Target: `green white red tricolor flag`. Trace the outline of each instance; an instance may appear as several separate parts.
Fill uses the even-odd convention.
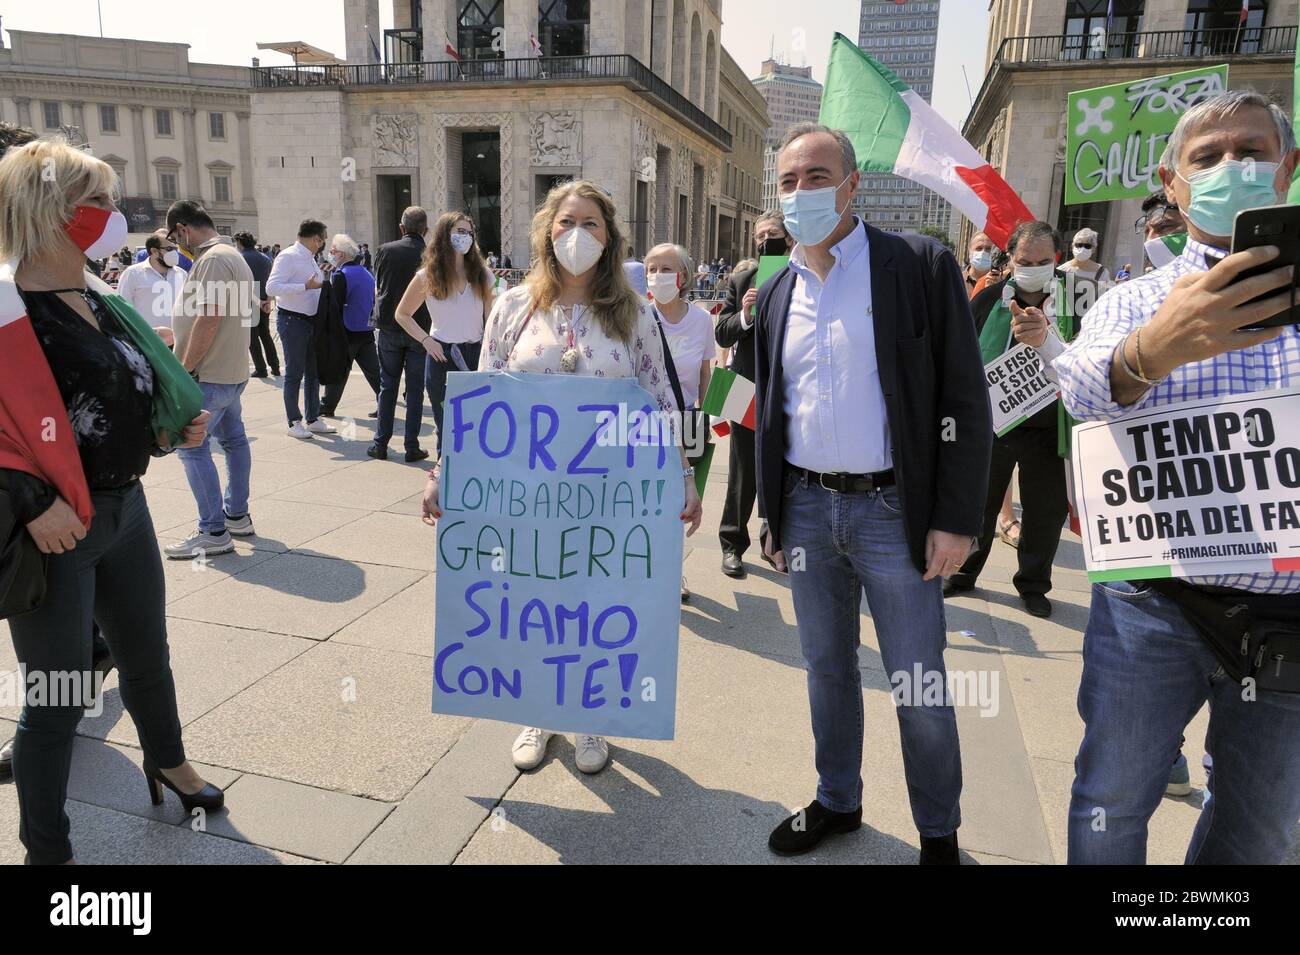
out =
[[[1006,248],[1008,237],[1018,223],[1035,218],[1020,198],[984,158],[922,98],[886,68],[842,34],[834,34],[819,119],[822,124],[845,131],[853,143],[861,171],[890,173],[924,185],[951,203],[1001,248]]]
[[[755,384],[727,368],[717,368],[712,373],[708,389],[701,404],[701,410],[717,420],[713,425],[714,432],[721,436],[729,435],[732,421],[753,430],[756,422],[755,397]]]

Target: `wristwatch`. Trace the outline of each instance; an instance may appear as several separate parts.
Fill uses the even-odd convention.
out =
[[[695,474],[695,470],[694,466],[689,466],[683,470],[683,477],[686,478],[693,477]]]

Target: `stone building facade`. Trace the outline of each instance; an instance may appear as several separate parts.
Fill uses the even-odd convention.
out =
[[[1249,0],[1248,18],[1241,30],[1236,29],[1241,5],[1203,0],[1116,0],[1110,34],[1105,31],[1107,0],[992,0],[986,77],[964,126],[964,135],[1006,179],[1034,214],[1060,228],[1067,243],[1077,229],[1087,226],[1101,234],[1098,260],[1113,271],[1126,263],[1141,271],[1143,261],[1142,238],[1133,227],[1140,214],[1140,199],[1067,206],[1063,204],[1065,165],[1065,114],[1068,92],[1227,62],[1230,89],[1252,88],[1268,96],[1291,115],[1298,0]],[[964,249],[973,227],[963,219],[960,248]]]
[[[291,241],[300,220],[309,215],[374,246],[395,237],[398,217],[405,204],[422,204],[433,216],[456,208],[474,216],[485,251],[504,251],[517,267],[528,264],[531,215],[551,185],[564,178],[586,177],[607,189],[618,207],[626,233],[639,255],[658,241],[681,241],[695,256],[716,255],[723,163],[732,148],[732,136],[718,121],[721,0],[594,0],[588,4],[540,4],[563,22],[542,20],[536,0],[394,0],[393,29],[384,32],[384,62],[376,64],[370,42],[378,19],[378,0],[345,0],[348,66],[315,68],[277,67],[254,70],[251,131],[259,210],[270,241]],[[458,49],[460,61],[445,52],[448,39]]]
[[[188,45],[10,30],[10,46],[0,48],[0,119],[36,129],[42,135],[62,133],[110,164],[121,178],[122,206],[134,234],[148,232],[160,225],[167,207],[176,198],[201,198],[223,234],[246,229],[256,232],[258,225],[250,131],[250,73],[249,68],[189,62]]]
[[[724,50],[722,54],[719,119],[732,135],[732,153],[724,163],[719,228],[718,254],[732,264],[754,254],[752,238],[756,221],[765,209],[761,206],[766,136],[770,123],[765,101],[730,55]]]

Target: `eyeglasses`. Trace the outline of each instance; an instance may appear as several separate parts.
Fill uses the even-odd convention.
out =
[[[1165,206],[1158,206],[1149,213],[1139,217],[1134,224],[1134,233],[1143,234],[1149,228],[1158,228],[1171,218],[1171,210]]]
[[[1094,247],[1090,244],[1080,243],[1075,243],[1073,248],[1084,249],[1091,249]]]

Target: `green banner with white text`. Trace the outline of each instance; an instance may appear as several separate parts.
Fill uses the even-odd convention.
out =
[[[1228,66],[1222,65],[1151,77],[1068,94],[1065,191],[1066,205],[1144,197],[1161,185],[1156,171],[1168,137],[1182,114],[1193,104],[1227,90]]]

